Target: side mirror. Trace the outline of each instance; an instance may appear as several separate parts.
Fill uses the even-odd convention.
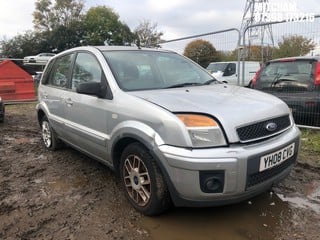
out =
[[[84,82],[86,83],[81,83],[77,86],[76,91],[77,92],[82,94],[95,95],[102,98],[106,96],[106,88],[103,88],[100,83],[101,82]]]

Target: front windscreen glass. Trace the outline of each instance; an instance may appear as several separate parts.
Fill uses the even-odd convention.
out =
[[[172,52],[146,51],[142,50],[132,51],[105,51],[103,53],[119,85],[123,90],[128,91],[155,89],[171,88],[189,86],[195,86],[209,84],[215,81],[211,75],[209,74],[202,68],[196,64],[184,57]]]
[[[224,72],[228,64],[229,63],[210,63],[207,68],[207,70],[208,70],[213,73],[221,71],[222,72]]]

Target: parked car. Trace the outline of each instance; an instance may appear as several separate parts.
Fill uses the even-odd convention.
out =
[[[319,124],[320,112],[320,57],[292,57],[290,58],[283,58],[274,60],[267,62],[257,74],[252,81],[251,87],[274,95],[286,102],[292,111],[297,122],[303,124]]]
[[[231,61],[229,62],[213,62],[208,65],[206,69],[218,80],[221,81],[234,85],[247,86],[249,85],[250,81],[254,76],[256,72],[260,69],[260,63],[256,61],[247,61],[243,62],[243,61],[239,62],[239,67],[237,61]],[[244,65],[244,78],[242,82],[243,75],[242,73],[243,71],[243,63]],[[239,84],[238,81],[238,75],[239,77]]]
[[[5,117],[5,106],[3,101],[0,95],[0,122],[3,122]]]
[[[44,70],[38,90],[39,103],[37,107],[37,114],[45,147],[51,150],[59,148],[63,142],[106,164],[118,174],[126,196],[135,209],[146,215],[156,215],[166,210],[172,203],[176,206],[210,206],[233,203],[244,200],[267,190],[287,175],[296,160],[300,143],[300,133],[294,122],[290,111],[286,104],[274,96],[246,88],[224,84],[216,80],[204,69],[190,60],[174,52],[161,49],[142,49],[135,47],[104,47],[82,47],[71,49],[59,54],[51,59]]]
[[[40,64],[45,65],[48,61],[48,60],[54,56],[56,55],[53,53],[39,53],[38,55],[34,56],[28,56],[24,57],[23,61],[25,65],[26,64]]]

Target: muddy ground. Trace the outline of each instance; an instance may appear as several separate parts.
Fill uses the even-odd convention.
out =
[[[36,121],[34,103],[30,104],[16,105],[7,106],[5,122],[0,124],[0,239],[161,239],[147,222],[145,217],[134,211],[125,198],[113,172],[103,165],[69,148],[53,152],[46,150],[41,142],[39,126]],[[309,159],[300,159],[289,177],[275,188],[273,190],[282,201],[287,202],[285,214],[282,214],[283,210],[279,210],[275,225],[268,231],[274,239],[302,239],[315,240],[320,238],[320,166],[312,164],[312,159],[320,156],[310,153],[303,155]],[[231,239],[264,239],[263,234],[253,235],[248,233],[242,238],[235,237]],[[184,213],[190,211],[185,219],[189,217],[191,222],[195,209],[183,209]],[[221,210],[217,209],[216,213],[235,210],[234,207],[225,207]],[[172,209],[168,215],[173,216],[182,210]],[[176,235],[171,239],[180,239],[178,229]],[[157,225],[157,218],[152,218],[152,223]],[[268,228],[267,224],[263,224],[263,228]],[[229,220],[225,219],[227,225]],[[201,210],[205,214],[206,210]]]

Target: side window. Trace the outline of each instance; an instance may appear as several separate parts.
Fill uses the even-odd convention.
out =
[[[48,84],[51,85],[63,88],[67,88],[68,86],[68,78],[72,62],[73,54],[69,54],[61,57],[57,59],[56,60],[52,69],[51,76],[50,76]]]
[[[222,75],[225,76],[230,76],[236,73],[236,64],[234,63],[229,63],[226,69],[225,70],[224,74]]]
[[[78,53],[72,74],[72,90],[76,90],[77,86],[81,83],[90,82],[101,82],[102,70],[96,58],[92,55],[88,53]]]

